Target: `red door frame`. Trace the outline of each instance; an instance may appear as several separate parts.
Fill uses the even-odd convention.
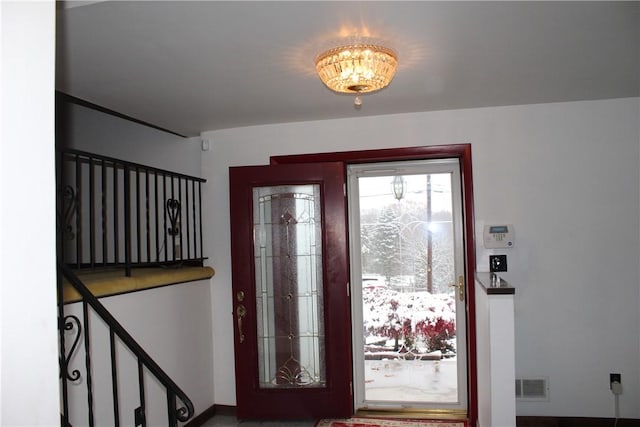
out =
[[[473,189],[471,151],[471,144],[448,145],[413,147],[322,153],[274,156],[269,159],[272,165],[297,163],[342,162],[346,164],[410,160],[420,160],[450,158],[458,158],[460,163],[463,194],[465,234],[465,243],[466,301],[467,319],[468,409],[469,425],[475,426],[478,414],[477,389],[477,380],[475,286],[475,271],[476,267],[475,248]]]

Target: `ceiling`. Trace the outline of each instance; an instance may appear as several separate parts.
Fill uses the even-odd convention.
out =
[[[57,91],[183,135],[192,136],[204,131],[264,124],[451,109],[640,96],[640,2],[548,2],[318,1],[141,1],[73,2],[61,3],[57,11]],[[333,93],[315,76],[314,59],[318,52],[346,41],[366,40],[382,43],[398,52],[399,68],[391,85],[381,91],[364,96],[362,108],[355,109],[352,96]]]

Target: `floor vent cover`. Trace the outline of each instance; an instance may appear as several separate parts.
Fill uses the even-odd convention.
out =
[[[529,377],[527,378],[517,378],[515,381],[515,390],[517,399],[532,400],[548,400],[548,382],[546,377],[537,377],[533,378]]]

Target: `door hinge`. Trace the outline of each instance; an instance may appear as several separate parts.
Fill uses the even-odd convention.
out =
[[[350,396],[353,396],[353,384],[351,380],[349,383],[349,388]]]
[[[347,194],[347,192],[346,183],[343,183],[343,194],[345,198]]]
[[[346,287],[347,297],[350,297],[350,282],[346,282]]]

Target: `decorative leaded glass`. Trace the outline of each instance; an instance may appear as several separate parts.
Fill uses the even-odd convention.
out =
[[[272,186],[253,189],[254,210],[253,215],[254,249],[258,350],[260,388],[324,387],[326,383],[322,273],[322,240],[320,194],[319,185]]]

